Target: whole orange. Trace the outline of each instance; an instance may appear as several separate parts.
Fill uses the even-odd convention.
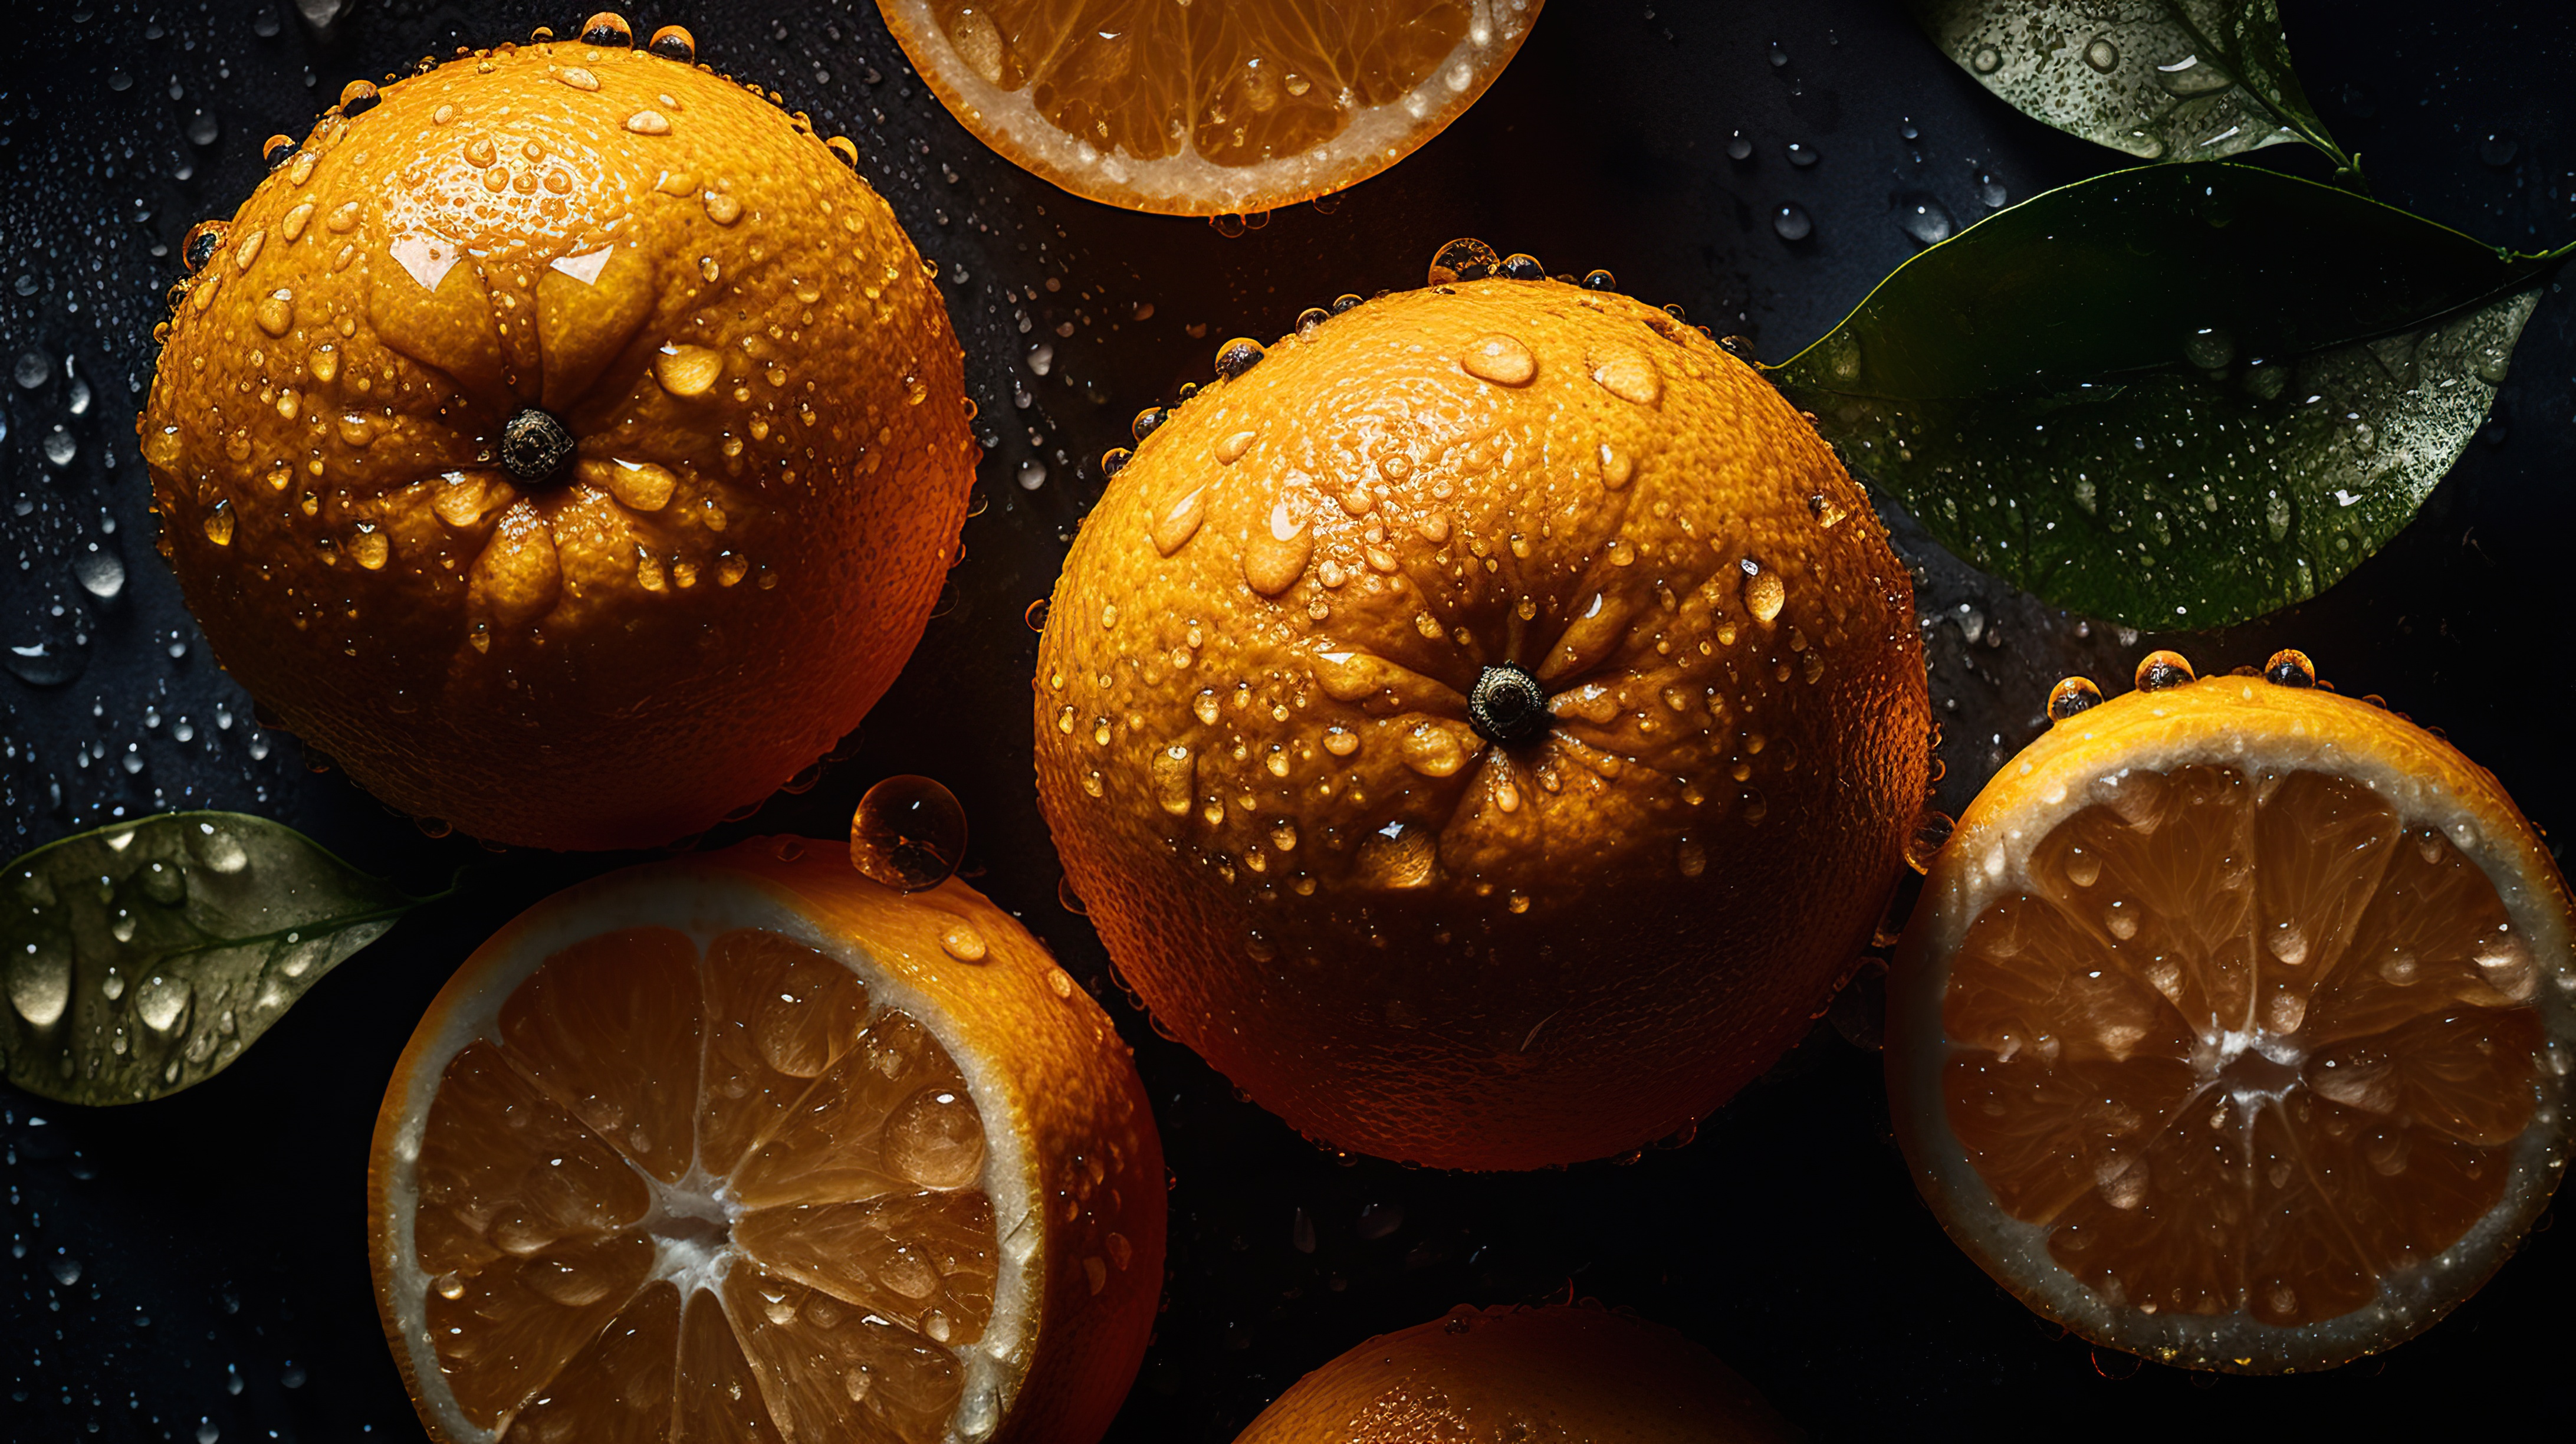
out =
[[[1685,1126],[1759,1073],[1804,1032],[1871,934],[1924,794],[1929,712],[1909,580],[1864,497],[1808,423],[1752,370],[1661,309],[1551,280],[1492,278],[1386,296],[1263,349],[1243,340],[1220,352],[1221,380],[1160,420],[1083,526],[1053,597],[1035,684],[1038,789],[1068,873],[1123,974],[1170,1030],[1298,1129],[1343,1148],[1452,1168],[1520,1168],[1619,1154]]]
[[[1798,1437],[1748,1383],[1708,1352],[1668,1328],[1587,1304],[1536,1308],[1458,1306],[1441,1319],[1369,1340],[1324,1364],[1286,1391],[1238,1437],[1235,1444],[1446,1444],[1450,1441],[1580,1441],[1584,1444],[1772,1444]]]
[[[929,272],[885,204],[803,120],[710,71],[623,44],[543,43],[476,51],[383,88],[356,83],[227,222],[199,228],[139,429],[169,561],[217,657],[277,718],[389,804],[493,840],[568,849],[647,845],[696,831],[764,796],[848,732],[890,683],[923,628],[962,522],[973,462],[957,344]]]

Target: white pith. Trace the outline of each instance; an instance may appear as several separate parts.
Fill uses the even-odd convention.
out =
[[[819,931],[777,886],[751,875],[711,870],[700,865],[635,869],[587,882],[549,901],[546,916],[511,925],[509,956],[484,975],[479,990],[450,1011],[403,1081],[400,1128],[392,1141],[381,1206],[393,1308],[420,1406],[435,1415],[442,1435],[457,1444],[489,1444],[507,1431],[514,1416],[506,1413],[488,1430],[471,1423],[446,1387],[425,1317],[429,1279],[419,1267],[413,1223],[418,1197],[416,1172],[429,1109],[449,1061],[472,1041],[500,1042],[498,1016],[503,1003],[549,956],[610,927],[668,927],[688,937],[702,953],[716,937],[743,928],[765,929],[804,943],[847,966],[868,988],[871,1020],[892,1008],[910,1016],[950,1054],[987,1128],[984,1164],[974,1186],[990,1200],[996,1229],[997,1272],[991,1321],[975,1343],[949,1348],[964,1370],[964,1387],[945,1444],[980,1444],[1004,1417],[1028,1368],[1031,1315],[1044,1288],[1043,1221],[1033,1213],[1034,1167],[1015,1129],[999,1124],[1021,1112],[998,1070],[965,1046],[955,1021],[933,998],[891,976],[867,950]],[[638,1227],[652,1230],[657,1254],[645,1285],[668,1278],[687,1299],[694,1288],[716,1289],[740,1253],[729,1239],[719,1248],[665,1235],[658,1224],[685,1217],[730,1225],[743,1211],[724,1181],[694,1162],[678,1182],[665,1184],[638,1168],[652,1199]]]
[[[2476,819],[2494,804],[2461,797],[2436,780],[2346,749],[2313,729],[2254,742],[2239,734],[2193,744],[2129,745],[2119,770],[2098,776],[2067,750],[2034,765],[2025,756],[2012,762],[2038,804],[2017,808],[2008,828],[1970,813],[1937,858],[1890,980],[1887,1050],[1890,1096],[1912,1169],[1955,1239],[1992,1274],[2029,1293],[2035,1306],[2087,1337],[2168,1362],[2218,1369],[2280,1372],[2331,1365],[2408,1338],[2467,1294],[2453,1274],[2480,1280],[2517,1243],[2553,1192],[2567,1160],[2569,1072],[2576,1063],[2576,946],[2554,890],[2527,882],[2520,837],[2491,837]],[[2250,774],[2307,770],[2344,776],[2367,786],[2408,827],[2437,827],[2494,885],[2511,926],[2530,947],[2539,978],[2532,999],[2545,1041],[2530,1124],[2512,1146],[2509,1178],[2499,1203],[2449,1248],[2418,1265],[2382,1272],[2378,1298],[2344,1315],[2296,1327],[2267,1324],[2247,1313],[2204,1316],[2151,1312],[2099,1294],[2057,1263],[2047,1248],[2053,1226],[2024,1222],[2005,1212],[1949,1124],[1940,1075],[1957,1048],[1942,1033],[1941,1009],[1953,958],[1971,923],[2002,895],[2032,888],[2030,850],[2077,811],[2109,797],[2132,772],[2165,772],[2192,764],[2231,765]],[[2230,1088],[2220,1071],[2251,1052],[2292,1067],[2305,1060],[2304,1048],[2245,1019],[2243,1028],[2203,1034],[2191,1060],[2201,1085],[2194,1103],[2222,1091],[2245,1107],[2240,1145],[2250,1150],[2252,1109],[2281,1106],[2295,1088]],[[2055,724],[2084,737],[2093,712]],[[2229,678],[2195,683],[2263,688],[2271,683]]]
[[[1242,167],[1215,163],[1187,145],[1171,157],[1139,158],[1121,147],[1106,152],[1058,128],[1040,113],[1028,91],[1003,90],[957,57],[927,0],[882,0],[881,7],[899,31],[937,38],[938,54],[910,57],[959,96],[958,119],[987,143],[1064,188],[1107,204],[1172,214],[1213,215],[1256,212],[1330,193],[1374,174],[1407,153],[1417,132],[1446,125],[1482,91],[1534,21],[1542,0],[1472,0],[1471,22],[1457,45],[1403,98],[1377,107],[1353,110],[1345,128],[1320,147]]]

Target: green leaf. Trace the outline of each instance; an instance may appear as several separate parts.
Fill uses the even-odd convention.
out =
[[[0,1048],[11,1083],[49,1098],[83,1104],[131,1102],[170,1094],[220,1072],[323,976],[422,901],[353,869],[293,830],[261,817],[219,812],[162,814],[65,838],[19,857],[0,878],[0,970],[9,1006],[0,1009]]]
[[[1856,469],[1892,493],[1959,557],[2067,607],[2141,626],[2205,628],[2260,615],[2330,586],[2401,529],[2482,423],[2552,258],[2514,256],[2349,192],[2250,167],[2214,163],[2126,170],[2033,197],[1910,259],[1822,340],[1772,373]]]
[[[2217,159],[2273,144],[2304,139],[2330,157],[2340,171],[2355,171],[2355,162],[2332,141],[2293,73],[2275,0],[1909,0],[1910,9],[1943,50],[1989,90],[2027,114],[2072,134],[2147,160],[2180,161]]]

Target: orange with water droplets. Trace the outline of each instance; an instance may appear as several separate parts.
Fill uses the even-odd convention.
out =
[[[2305,656],[2284,651],[2261,672],[2198,679],[2170,652],[2140,665],[2140,689],[2104,702],[2090,686],[2059,688],[2051,727],[1979,793],[1934,863],[1888,982],[1887,1072],[1893,1117],[1917,1183],[1954,1239],[2021,1300],[2098,1343],[2191,1368],[2263,1373],[2326,1368],[2411,1338],[2477,1289],[2513,1249],[2550,1198],[2568,1153],[2568,1074],[2576,1053],[2576,964],[2568,894],[2549,853],[2493,777],[2443,741],[2379,706],[2317,689]]]
[[[378,1302],[393,1353],[425,1426],[442,1443],[784,1438],[1078,1444],[1100,1437],[1140,1363],[1162,1290],[1165,1172],[1141,1082],[1104,1014],[1012,919],[957,881],[907,895],[862,878],[830,842],[761,838],[725,852],[611,873],[539,902],[478,949],[437,997],[394,1068],[370,1153],[367,1229]]]
[[[1545,281],[1493,278],[1387,296],[1260,349],[1153,426],[1084,523],[1048,608],[1034,693],[1039,794],[1070,879],[1126,979],[1172,1032],[1298,1129],[1341,1148],[1453,1168],[1523,1168],[1625,1153],[1675,1131],[1723,1101],[1800,1038],[1873,932],[1925,790],[1929,715],[1909,578],[1864,497],[1813,430],[1758,374],[1667,313],[1622,296]]]
[[[1459,1306],[1438,1320],[1375,1338],[1331,1360],[1287,1390],[1237,1437],[1236,1444],[1447,1444],[1452,1441],[1582,1441],[1586,1444],[1784,1444],[1798,1436],[1743,1379],[1708,1352],[1670,1329],[1587,1302],[1575,1305],[1529,1308]]]
[[[169,560],[220,662],[293,731],[390,804],[493,840],[566,848],[637,847],[691,833],[762,797],[845,735],[889,684],[925,625],[962,522],[973,465],[958,346],[933,281],[887,206],[802,122],[731,81],[626,45],[550,42],[482,51],[382,87],[356,86],[220,229],[191,235],[191,262],[138,428]]]
[[[1437,135],[1479,97],[1510,61],[1540,12],[1542,0],[1375,0],[1363,6],[1304,0],[1233,0],[1194,7],[1153,0],[879,0],[879,10],[921,77],[962,124],[1003,156],[1077,195],[1119,207],[1180,215],[1253,214],[1338,191],[1389,167]]]

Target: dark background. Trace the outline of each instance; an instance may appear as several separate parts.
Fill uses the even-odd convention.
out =
[[[2557,1377],[2570,1343],[2576,1248],[2546,1226],[2490,1286],[2416,1343],[2325,1376],[2266,1380],[2195,1376],[2091,1350],[2016,1305],[1942,1238],[1894,1153],[1862,1006],[1850,1008],[1683,1145],[1628,1164],[1479,1178],[1327,1157],[1248,1103],[1120,998],[1089,925],[1057,904],[1058,869],[1030,795],[1027,604],[1043,597],[1129,415],[1207,370],[1223,338],[1276,334],[1335,293],[1417,285],[1440,242],[1470,234],[1576,273],[1594,267],[1779,361],[1817,337],[1912,249],[1896,201],[1928,191],[1960,220],[2123,162],[1994,101],[1881,0],[1551,3],[1513,67],[1453,129],[1381,178],[1230,239],[1203,222],[1117,213],[1056,191],[981,149],[915,81],[867,0],[768,19],[696,3],[627,12],[639,32],[683,22],[715,67],[769,85],[861,149],[862,168],[941,269],[989,451],[953,588],[904,678],[808,790],[715,835],[841,834],[864,787],[897,771],[945,780],[973,818],[968,873],[1045,938],[1136,1044],[1174,1173],[1168,1313],[1113,1439],[1224,1441],[1296,1376],[1374,1333],[1427,1320],[1451,1305],[1594,1295],[1679,1328],[1718,1351],[1818,1438],[2063,1428],[2118,1438],[2221,1425],[2383,1434],[2418,1414],[2455,1423]],[[357,0],[324,36],[287,3],[14,5],[0,48],[0,537],[0,641],[55,658],[0,680],[0,856],[115,818],[204,806],[271,814],[422,892],[476,863],[465,889],[349,961],[228,1073],[168,1101],[97,1111],[1,1092],[0,1433],[13,1440],[418,1438],[372,1308],[360,1203],[368,1134],[393,1057],[447,972],[500,922],[561,885],[632,858],[486,853],[463,839],[432,840],[258,726],[211,659],[156,556],[132,428],[180,235],[248,193],[265,135],[303,132],[344,83],[548,25],[570,34],[585,12],[524,4]],[[2576,457],[2576,304],[2552,294],[2526,332],[2494,420],[2407,532],[2311,604],[2227,632],[2156,639],[2070,616],[1965,570],[1889,511],[1919,578],[1952,812],[2036,729],[2047,684],[2081,670],[2115,691],[2152,644],[2180,645],[2206,673],[2299,644],[2346,693],[2378,692],[2492,767],[2540,826],[2576,825],[2576,786],[2556,753],[2573,693],[2560,604]],[[2557,0],[2475,6],[2283,0],[2294,55],[2329,125],[2385,198],[2491,241],[2533,250],[2576,238],[2576,14]],[[1768,224],[1784,201],[1813,214],[1813,236],[1792,245]],[[2321,176],[2314,156],[2282,146],[2259,161]]]

